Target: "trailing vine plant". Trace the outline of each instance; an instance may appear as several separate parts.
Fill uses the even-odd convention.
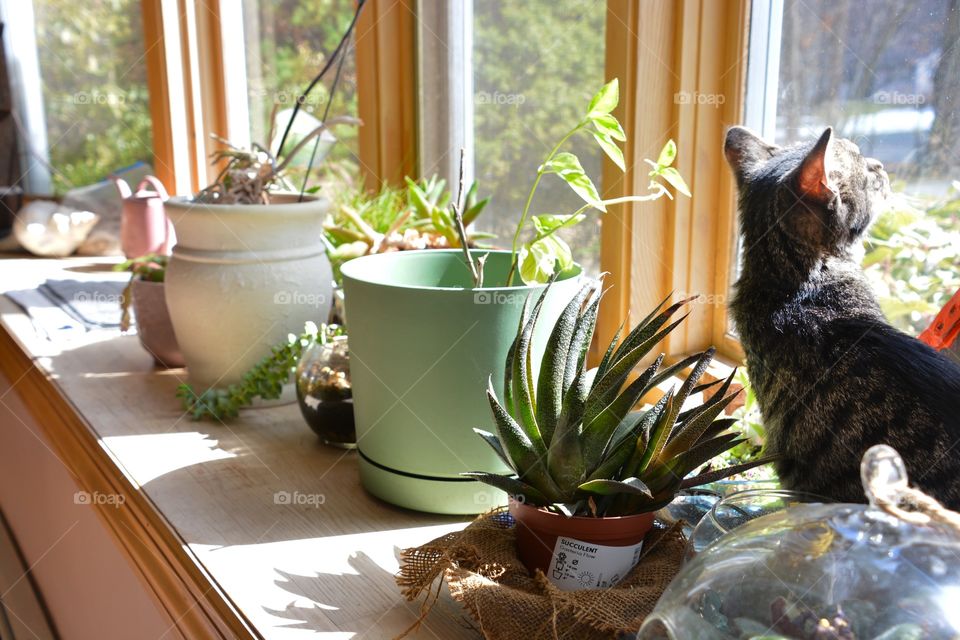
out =
[[[251,405],[256,398],[267,400],[279,398],[285,385],[290,379],[304,350],[314,342],[324,344],[333,337],[346,334],[343,328],[337,325],[322,325],[318,327],[314,322],[307,322],[301,335],[289,334],[285,342],[272,347],[271,352],[246,373],[240,382],[224,388],[213,388],[197,393],[189,383],[178,385],[177,395],[181,400],[184,408],[194,420],[210,418],[222,421],[237,416],[240,409]]]

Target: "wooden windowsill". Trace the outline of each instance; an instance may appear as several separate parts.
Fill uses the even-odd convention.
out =
[[[123,495],[123,504],[85,505],[97,513],[182,637],[200,638],[391,638],[406,630],[419,618],[419,604],[404,602],[394,582],[399,549],[418,545],[463,526],[470,518],[420,514],[393,507],[371,497],[360,487],[355,454],[322,446],[303,421],[296,404],[247,411],[231,423],[194,422],[184,416],[174,390],[185,377],[183,370],[157,370],[135,336],[93,332],[60,347],[38,336],[29,319],[8,299],[0,295],[0,369],[44,431],[54,451],[83,489],[93,495]],[[48,278],[73,277],[69,269],[89,269],[91,260],[17,259],[0,260],[0,291],[31,288]],[[414,638],[474,638],[460,607],[445,593]]]

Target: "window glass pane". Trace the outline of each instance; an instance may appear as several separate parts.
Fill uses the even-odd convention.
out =
[[[268,146],[274,152],[298,96],[321,69],[337,45],[355,10],[355,0],[243,0],[248,105],[250,117],[250,141]],[[329,92],[336,70],[335,66],[314,89],[295,120],[293,141],[310,131],[321,121],[330,98]],[[330,148],[327,169],[338,168],[337,174],[356,175],[358,166],[356,158],[357,128],[344,126],[336,128],[335,135],[341,141]],[[328,116],[357,114],[355,61],[352,46],[349,50]],[[302,154],[302,162],[295,162],[289,173],[299,188],[308,154]],[[277,109],[273,140],[267,140],[270,131],[270,117],[275,105]]]
[[[776,93],[775,139],[779,145],[815,138],[830,124],[841,136],[853,140],[865,155],[880,159],[890,175],[894,191],[900,194],[893,209],[879,218],[869,232],[864,265],[890,321],[911,333],[919,333],[960,285],[960,204],[956,181],[960,179],[960,8],[955,0],[878,1],[865,11],[863,3],[852,0],[784,0],[780,41],[771,42],[772,51],[751,53],[751,65],[779,50],[780,63]],[[751,91],[763,91],[763,87],[748,87],[748,104]]]
[[[581,0],[554,0],[548,3],[475,1],[474,6],[474,74],[475,152],[476,174],[481,193],[493,199],[476,226],[497,233],[499,246],[508,246],[539,164],[564,133],[580,120],[592,95],[604,84],[605,3]],[[575,259],[590,272],[599,272],[600,232],[598,213],[593,212],[585,222],[565,232],[564,237],[573,249]],[[543,178],[531,213],[570,214],[583,203],[557,176]],[[599,186],[602,153],[591,136],[576,136],[565,149],[576,154],[587,172]]]
[[[38,55],[50,162],[53,168],[52,183],[57,192],[99,181],[111,173],[139,161],[152,163],[152,132],[148,98],[140,0],[33,0]]]

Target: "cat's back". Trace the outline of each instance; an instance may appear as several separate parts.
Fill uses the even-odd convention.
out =
[[[777,277],[774,265],[745,263],[740,278],[735,286],[731,307],[734,324],[746,350],[790,350],[799,346],[816,347],[818,342],[831,338],[826,328],[829,323],[840,320],[862,320],[883,322],[882,312],[860,267],[851,261],[843,259],[832,259],[827,261],[801,281],[785,281]]]

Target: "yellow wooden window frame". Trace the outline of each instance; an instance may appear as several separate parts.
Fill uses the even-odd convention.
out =
[[[606,345],[622,323],[639,319],[670,293],[704,296],[703,302],[694,305],[692,315],[666,340],[666,354],[675,357],[715,345],[721,355],[734,361],[743,358],[738,342],[727,330],[727,298],[734,255],[735,191],[721,151],[724,130],[742,117],[750,0],[608,0],[606,69],[608,77],[620,77],[622,100],[617,113],[627,132],[627,172],[623,175],[608,161],[603,176],[605,198],[645,192],[648,179],[645,158],[654,158],[669,137],[678,142],[677,166],[690,185],[694,197],[618,206],[607,213],[602,224],[601,266],[612,275],[608,282],[613,285],[598,323],[599,342]],[[679,96],[693,94],[723,96],[709,104],[686,104]]]
[[[191,193],[206,185],[218,169],[210,164],[211,134],[230,138],[227,114],[227,96],[223,49],[221,0],[141,0],[151,115],[153,123],[155,172],[172,193]],[[404,176],[414,174],[416,165],[415,94],[415,0],[369,0],[356,29],[359,115],[365,124],[359,131],[359,159],[366,184],[373,189],[384,181],[401,184]]]
[[[694,305],[692,315],[666,342],[667,355],[675,357],[715,345],[721,355],[735,362],[743,357],[738,341],[729,333],[726,304],[734,263],[735,191],[721,152],[724,130],[742,119],[750,0],[607,0],[606,76],[621,78],[621,101],[617,114],[628,133],[626,174],[606,160],[602,178],[605,198],[646,192],[648,177],[644,158],[654,157],[669,137],[678,142],[678,168],[690,183],[694,197],[612,206],[602,220],[601,265],[612,287],[604,301],[598,325],[598,344],[607,344],[620,326],[643,316],[670,292],[705,295],[705,302]],[[142,0],[157,173],[172,190],[197,189],[213,168],[205,165],[209,134],[228,135],[219,0]],[[365,123],[359,134],[359,158],[367,187],[375,188],[384,182],[396,184],[416,172],[416,0],[369,0],[356,31],[359,115]],[[681,104],[678,94],[722,96],[722,104]],[[181,68],[171,72],[171,47],[179,47]],[[189,159],[188,182],[176,163]],[[179,130],[172,115],[178,108],[183,116]],[[170,84],[173,76],[181,83],[181,94]]]

